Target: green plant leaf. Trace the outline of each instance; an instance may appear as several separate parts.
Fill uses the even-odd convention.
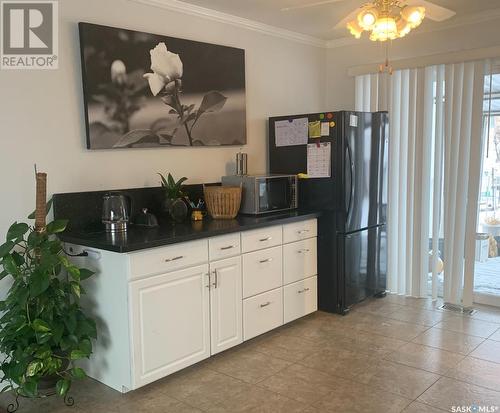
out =
[[[0,248],[0,258],[5,256],[6,255],[11,251],[15,244],[13,241],[7,241],[7,242],[1,245]]]
[[[88,356],[92,353],[92,345],[89,339],[84,339],[80,342],[79,349],[83,352]]]
[[[70,354],[70,358],[71,360],[75,360],[82,359],[88,357],[88,354],[85,352],[81,350],[72,350]]]
[[[52,198],[47,202],[46,207],[46,213],[48,214],[52,206],[53,201]],[[35,219],[36,210],[35,209],[28,217],[28,219]]]
[[[80,280],[85,280],[89,278],[93,275],[95,274],[95,272],[85,268],[80,268],[79,271],[80,276]]]
[[[13,251],[11,254],[17,266],[21,266],[25,264],[25,260],[23,256],[16,251]]]
[[[43,333],[38,333],[37,336],[37,341],[39,344],[43,344],[48,342],[48,341],[52,339],[52,333],[50,332],[45,332]]]
[[[41,370],[43,369],[44,365],[42,361],[40,360],[34,360],[36,361],[32,361],[28,366],[26,370],[26,376],[31,377],[35,375]]]
[[[51,330],[50,326],[44,321],[40,319],[35,319],[32,323],[32,328],[37,332],[43,333],[48,332],[52,331]]]
[[[80,271],[76,266],[72,265],[71,265],[67,267],[67,270],[69,274],[74,280],[79,281],[80,279]]]
[[[62,324],[56,324],[53,328],[53,340],[54,340],[56,344],[60,344],[61,339],[64,331],[64,325]]]
[[[76,378],[78,379],[82,379],[86,377],[87,376],[85,372],[82,368],[76,367],[71,370],[71,375]]]
[[[55,220],[47,224],[47,233],[50,234],[54,234],[63,232],[66,228],[68,223],[68,220],[62,219],[58,219],[60,220]]]
[[[69,332],[72,334],[74,333],[77,326],[77,320],[74,312],[69,312],[64,319],[64,323],[66,326]]]
[[[38,383],[39,382],[32,379],[28,379],[20,388],[20,392],[24,395],[32,398],[36,396],[38,392],[37,389]]]
[[[50,275],[42,271],[37,269],[35,270],[30,278],[30,293],[32,297],[36,297],[45,292],[50,285]]]
[[[57,381],[56,386],[56,391],[59,396],[64,397],[68,391],[70,387],[71,382],[67,379],[61,379]]]
[[[160,173],[157,174],[160,176],[161,180],[161,186],[163,187],[167,187],[168,185],[166,180],[164,176]]]
[[[29,230],[29,228],[28,224],[24,223],[19,223],[15,222],[15,223],[11,225],[7,232],[6,240],[9,241],[16,240],[23,237],[25,233]]]
[[[14,259],[11,255],[7,255],[3,257],[2,261],[2,265],[5,271],[14,276],[18,276],[20,274],[20,270],[18,266],[16,264]]]
[[[81,292],[79,283],[73,281],[69,283],[71,284],[70,285],[71,289],[75,296],[76,295],[79,299],[80,297]]]

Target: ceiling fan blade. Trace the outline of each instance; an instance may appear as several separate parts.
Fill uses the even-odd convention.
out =
[[[456,15],[456,12],[447,8],[438,5],[429,1],[425,0],[407,0],[405,3],[409,5],[421,6],[425,7],[426,11],[425,12],[426,18],[439,22],[446,20]]]
[[[340,2],[346,0],[322,0],[316,2],[300,5],[293,6],[282,8],[281,11],[289,11],[313,7]]]

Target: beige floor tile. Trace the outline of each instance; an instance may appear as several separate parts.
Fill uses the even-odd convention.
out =
[[[307,405],[298,402],[256,386],[249,385],[245,392],[230,395],[224,400],[211,406],[207,407],[205,411],[211,413],[290,413],[300,413],[305,411]]]
[[[438,409],[434,407],[418,402],[413,402],[401,413],[441,413],[446,410],[444,410]]]
[[[500,341],[500,329],[498,330],[489,337],[487,337],[491,340]]]
[[[430,386],[439,379],[439,375],[422,370],[383,360],[377,366],[367,366],[354,380],[392,392],[409,399],[414,399],[424,392]]]
[[[500,363],[500,342],[494,341],[488,339],[479,345],[470,355],[470,356],[481,359],[486,360],[497,363]]]
[[[486,338],[493,334],[493,333],[499,329],[500,325],[480,320],[467,317],[461,317],[452,317],[444,320],[435,326],[437,328],[444,329],[457,332],[475,336],[479,337]]]
[[[474,307],[477,311],[471,316],[472,318],[489,322],[500,324],[500,307],[495,307],[482,305],[474,304]]]
[[[200,409],[205,410],[209,407],[223,402],[230,397],[234,397],[237,393],[248,391],[249,385],[239,380],[217,372],[205,367],[200,368],[196,365],[168,377],[160,382],[161,386],[157,390],[162,393]]]
[[[399,396],[359,383],[355,383],[343,380],[333,392],[327,395],[312,405],[320,412],[335,412],[366,413],[399,413],[412,401]]]
[[[385,356],[384,358],[391,361],[439,374],[443,374],[450,369],[455,367],[464,357],[463,355],[415,343],[408,343],[397,350]]]
[[[352,328],[344,328],[333,334],[331,339],[323,344],[323,349],[341,348],[353,351],[357,351],[371,355],[378,355],[383,356],[399,348],[408,342],[405,341],[361,330],[357,330]]]
[[[248,383],[256,383],[276,373],[291,364],[291,362],[281,359],[273,357],[251,349],[243,348],[228,351],[220,354],[212,358],[207,361],[207,367],[221,373],[238,379]]]
[[[198,409],[164,394],[154,394],[138,396],[132,394],[125,399],[127,400],[119,404],[106,403],[104,402],[92,407],[92,413],[135,413],[139,412],[158,413],[202,413],[202,410]]]
[[[492,390],[455,380],[450,378],[443,377],[416,400],[447,411],[451,411],[452,406],[470,406],[479,404],[482,406],[500,406],[500,393]]]
[[[447,376],[476,385],[489,388],[500,392],[500,364],[494,363],[489,361],[477,359],[472,357],[467,357],[455,367],[446,373]]]
[[[299,362],[301,364],[307,367],[322,371],[326,373],[345,378],[352,378],[358,375],[370,366],[376,366],[381,358],[368,355],[358,352],[351,351],[339,348],[339,349],[324,350],[307,357]]]
[[[466,355],[473,351],[476,347],[485,340],[482,338],[468,335],[448,330],[440,329],[433,327],[412,340],[415,343],[421,344],[461,354]]]
[[[284,331],[282,333],[260,339],[253,340],[248,344],[248,348],[265,354],[269,356],[293,362],[299,361],[307,356],[319,351],[323,348],[322,343],[290,334]]]
[[[386,316],[395,312],[402,310],[403,306],[385,300],[385,297],[380,299],[368,299],[358,304],[353,307],[356,311],[374,314],[380,316]]]
[[[317,370],[308,368],[304,366],[296,364],[290,366],[276,374],[257,384],[269,390],[287,397],[310,405],[335,389],[343,379],[337,378]]]
[[[412,307],[425,309],[443,311],[439,308],[443,305],[443,300],[441,299],[433,300],[430,298],[423,298],[407,297],[407,300],[406,305]]]
[[[387,315],[387,317],[393,319],[405,322],[427,326],[429,327],[433,326],[446,319],[453,316],[443,311],[428,310],[424,308],[412,307],[405,306],[399,310]]]

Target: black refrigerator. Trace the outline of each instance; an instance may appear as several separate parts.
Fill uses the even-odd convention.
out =
[[[331,177],[299,179],[298,196],[300,209],[322,211],[318,221],[318,296],[319,310],[346,314],[352,305],[370,296],[384,296],[386,291],[387,249],[386,218],[387,204],[388,114],[384,112],[369,113],[363,112],[342,111],[274,117],[269,119],[269,165],[271,173],[301,174],[307,172],[307,145],[294,142],[294,146],[277,146],[275,132],[276,122],[308,119],[308,122],[328,122],[328,135],[317,138],[308,138],[307,143],[316,145],[320,142],[330,142],[331,156]]]

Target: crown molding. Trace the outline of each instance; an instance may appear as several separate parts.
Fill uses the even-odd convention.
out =
[[[269,25],[248,19],[221,12],[211,9],[176,0],[128,0],[134,2],[157,7],[190,15],[204,18],[238,27],[268,35],[274,36],[280,38],[293,41],[312,46],[323,48],[327,47],[327,41],[322,39],[288,30]]]

